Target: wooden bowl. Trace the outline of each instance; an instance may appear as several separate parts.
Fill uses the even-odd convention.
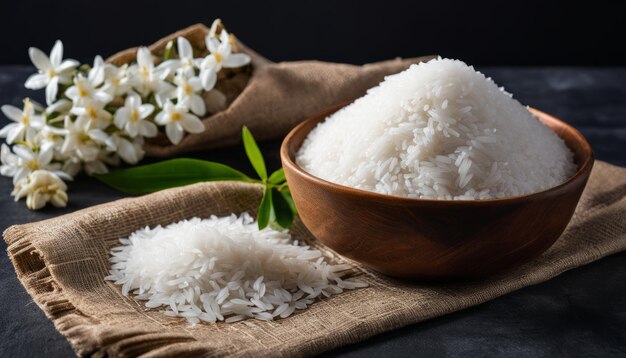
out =
[[[281,160],[300,218],[315,237],[337,252],[388,275],[410,279],[435,280],[478,279],[514,268],[539,256],[556,241],[570,221],[590,174],[594,160],[592,149],[584,138],[577,130],[556,118],[535,109],[530,109],[533,114],[559,136],[574,153],[578,171],[564,183],[551,189],[523,196],[491,200],[451,201],[416,199],[380,194],[356,189],[332,183],[307,173],[295,163],[295,154],[310,131],[328,116],[346,104],[345,103],[306,120],[292,130],[283,141],[281,149]]]

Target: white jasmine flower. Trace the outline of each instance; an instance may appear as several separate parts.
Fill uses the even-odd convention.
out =
[[[126,64],[120,67],[118,67],[112,64],[105,64],[105,84],[103,88],[106,92],[113,96],[121,96],[128,92],[130,88],[130,83],[128,65]]]
[[[137,63],[133,65],[129,68],[130,78],[130,83],[143,97],[147,96],[150,92],[154,92],[158,89],[160,84],[169,75],[169,69],[165,67],[155,69],[152,56],[148,48],[144,47],[140,47],[137,52]]]
[[[93,67],[88,73],[87,77],[79,73],[74,79],[74,85],[66,90],[65,95],[73,101],[76,106],[84,106],[93,101],[98,101],[106,104],[112,100],[112,95],[98,87],[104,82],[104,77],[105,73],[104,68],[104,62],[100,56],[96,56]]]
[[[165,104],[162,111],[156,116],[155,121],[160,125],[164,125],[166,128],[166,134],[167,136],[173,144],[178,144],[182,139],[184,132],[197,133],[204,131],[204,126],[199,118],[188,112],[188,107],[181,103],[174,104],[168,100]]]
[[[41,128],[45,122],[43,117],[35,114],[33,106],[27,97],[24,101],[23,111],[12,105],[3,105],[1,109],[5,116],[15,123],[11,123],[0,129],[0,138],[7,138],[7,143],[11,144],[17,141],[24,141],[25,136],[34,134],[36,129]]]
[[[154,112],[154,106],[151,104],[142,104],[140,96],[134,92],[130,92],[127,96],[123,107],[118,108],[115,114],[114,122],[117,127],[126,131],[130,137],[136,137],[138,134],[145,137],[153,137],[157,135],[157,128],[155,124],[147,120],[146,119]]]
[[[16,145],[12,148],[16,158],[7,157],[7,162],[15,160],[14,163],[13,183],[15,184],[19,181],[25,178],[34,171],[42,169],[42,170],[57,171],[60,169],[60,164],[56,163],[51,163],[53,158],[53,148],[48,148],[37,151],[33,151],[30,147],[23,145]],[[9,168],[8,171],[12,171]]]
[[[0,174],[4,176],[10,177],[14,177],[18,169],[18,165],[19,157],[11,152],[10,147],[3,143],[0,149]]]
[[[92,128],[90,120],[85,116],[78,117],[74,122],[67,116],[64,123],[65,131],[65,139],[60,152],[64,154],[75,153],[77,158],[85,162],[96,161],[101,150],[99,143],[105,144],[108,139],[108,135],[101,130]]]
[[[181,75],[188,77],[191,77],[195,75],[196,62],[193,57],[193,51],[192,47],[190,43],[186,38],[182,37],[178,37],[177,40],[178,59],[172,59],[165,61],[158,66],[161,68],[167,68],[171,72],[176,72],[176,74]]]
[[[201,80],[197,77],[188,78],[183,76],[176,76],[174,80],[178,87],[176,88],[177,102],[187,106],[195,115],[202,116],[206,113],[206,109],[204,101],[198,93],[202,90]]]
[[[37,89],[46,88],[46,102],[49,104],[53,103],[57,96],[59,83],[63,84],[67,84],[71,83],[72,72],[79,64],[77,61],[70,59],[63,61],[63,45],[61,41],[57,40],[51,52],[49,57],[39,49],[33,47],[29,48],[29,53],[31,60],[38,70],[38,73],[30,76],[25,83],[25,87],[31,89]]]
[[[35,137],[35,141],[42,150],[50,148],[56,152],[60,152],[61,148],[63,145],[63,137],[65,134],[65,129],[46,125],[37,133]]]
[[[28,177],[23,179],[17,183],[11,195],[15,196],[15,202],[26,196],[26,203],[28,208],[32,210],[42,209],[49,201],[54,207],[65,207],[69,198],[66,193],[67,187],[65,183],[55,174],[49,171],[43,170],[36,170],[29,174]]]
[[[107,147],[109,150],[117,153],[121,159],[130,164],[135,164],[140,161],[143,157],[145,153],[143,150],[143,140],[139,137],[132,141],[124,137],[118,133],[113,133],[109,138],[106,143]]]
[[[250,57],[242,53],[232,53],[232,48],[229,41],[229,36],[227,30],[222,30],[220,36],[221,41],[215,38],[215,34],[209,33],[205,39],[206,45],[210,52],[210,55],[204,58],[200,64],[200,77],[203,88],[207,91],[213,89],[217,80],[217,73],[223,68],[235,68],[247,65],[250,61]]]
[[[210,55],[206,57],[210,61],[215,63],[215,67],[216,73],[220,71],[222,67],[227,68],[236,68],[241,67],[250,63],[250,58],[248,55],[241,53],[232,53],[232,49],[228,32],[226,30],[222,30],[220,34],[220,41],[213,37],[207,36],[205,40],[206,45],[210,52]]]
[[[104,129],[110,125],[113,117],[111,113],[104,109],[106,105],[102,102],[96,101],[93,101],[86,103],[84,107],[75,107],[71,109],[70,113],[77,115],[79,119],[83,118],[90,122],[95,127],[100,129]]]

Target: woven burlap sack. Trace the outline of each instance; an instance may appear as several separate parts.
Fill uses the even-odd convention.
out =
[[[131,357],[143,354],[147,357],[216,356],[306,356],[365,339],[373,335],[479,304],[517,289],[545,281],[565,271],[588,263],[610,254],[626,249],[626,169],[597,161],[571,223],[556,243],[538,259],[513,271],[479,282],[440,285],[394,280],[356,264],[356,276],[369,283],[370,287],[351,291],[316,302],[307,309],[287,318],[270,322],[250,320],[229,324],[225,323],[188,325],[184,319],[167,317],[155,309],[146,309],[141,303],[121,295],[120,287],[103,280],[109,269],[109,250],[118,244],[118,239],[146,225],[166,224],[195,216],[221,215],[244,211],[254,212],[261,197],[261,186],[230,182],[206,183],[168,190],[137,198],[120,200],[40,222],[10,227],[4,234],[9,254],[19,278],[37,304],[55,324],[79,355]],[[337,262],[345,261],[315,240],[298,222],[292,230],[294,239],[302,240],[321,250],[329,260]]]
[[[203,119],[205,132],[187,135],[176,147],[163,138],[149,141],[145,147],[146,153],[152,156],[165,157],[196,150],[213,148],[238,143],[241,137],[241,129],[244,124],[249,127],[257,139],[263,140],[282,137],[298,123],[308,117],[334,105],[360,96],[383,80],[385,76],[402,71],[414,63],[431,59],[433,56],[404,59],[397,59],[358,66],[354,65],[314,61],[302,61],[275,63],[271,62],[247,47],[237,39],[233,39],[234,45],[239,51],[249,54],[252,60],[252,73],[247,85],[243,90],[225,110]],[[165,37],[149,47],[153,53],[160,53],[168,42],[180,36],[187,38],[195,47],[201,49],[205,48],[204,39],[209,30],[205,25],[198,24]],[[137,48],[130,48],[111,57],[107,61],[120,65],[134,61]]]

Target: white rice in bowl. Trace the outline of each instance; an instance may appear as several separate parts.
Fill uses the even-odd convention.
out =
[[[558,185],[574,174],[577,168],[573,160],[573,154],[559,137],[539,121],[521,104],[491,80],[461,61],[440,58],[412,66],[404,72],[387,77],[380,85],[369,90],[367,94],[329,117],[310,132],[297,154],[296,161],[306,171],[325,180],[346,186],[379,193],[414,198],[449,200],[469,200],[511,197],[541,191]]]

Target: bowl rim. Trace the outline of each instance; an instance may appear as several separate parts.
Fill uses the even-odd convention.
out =
[[[379,201],[392,201],[396,203],[414,204],[466,206],[522,203],[537,200],[551,194],[557,194],[582,177],[586,177],[590,174],[595,158],[593,150],[583,135],[575,128],[563,121],[547,113],[532,107],[527,107],[534,117],[542,117],[573,133],[584,152],[589,154],[584,162],[580,165],[576,173],[558,185],[544,190],[523,195],[501,198],[474,200],[446,200],[413,198],[394,195],[383,194],[350,187],[328,181],[311,174],[302,168],[290,157],[288,147],[290,142],[298,132],[315,120],[320,124],[333,113],[354,101],[347,101],[338,105],[334,106],[304,120],[291,130],[284,139],[281,145],[280,154],[283,166],[288,167],[307,180],[316,184],[344,194],[363,197]],[[542,122],[559,137],[563,140],[562,136],[553,129]],[[573,152],[573,148],[567,147]]]

